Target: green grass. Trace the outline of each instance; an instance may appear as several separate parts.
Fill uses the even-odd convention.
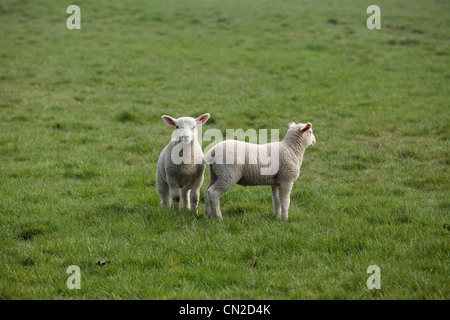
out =
[[[12,299],[449,299],[449,146],[449,81],[450,75],[448,1],[380,1],[382,30],[367,30],[366,25],[368,1],[344,0],[324,3],[312,0],[186,1],[75,1],[81,7],[81,30],[67,30],[65,11],[72,1],[5,1],[0,2],[0,298]],[[205,218],[203,191],[209,180],[208,170],[203,187],[199,217],[187,212],[161,211],[155,185],[156,158],[170,139],[171,130],[160,118],[161,114],[198,116],[206,111],[212,116],[205,128],[280,129],[283,137],[289,122],[313,122],[317,144],[307,150],[300,177],[293,188],[289,221],[273,219],[270,187],[235,187],[222,197],[223,222]],[[81,290],[68,290],[66,267],[78,264],[82,271]],[[381,290],[368,290],[366,268],[374,263],[381,268]],[[106,258],[112,262],[103,268],[95,263]]]

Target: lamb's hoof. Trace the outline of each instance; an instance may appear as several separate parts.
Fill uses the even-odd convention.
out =
[[[189,208],[190,211],[196,213],[198,213],[198,207],[193,207]]]
[[[214,218],[219,220],[223,220],[222,215],[218,215],[211,213],[207,214],[209,213],[205,213],[206,216],[211,219],[215,219]]]
[[[284,221],[288,220],[288,217],[287,216],[277,215],[274,217],[278,220]]]
[[[165,209],[170,209],[170,205],[164,204],[166,203],[161,202],[160,204],[162,209],[167,210]]]

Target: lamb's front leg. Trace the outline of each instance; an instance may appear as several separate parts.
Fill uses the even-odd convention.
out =
[[[181,200],[183,204],[183,208],[187,210],[190,210],[190,206],[189,195],[190,192],[189,187],[185,186],[181,189]]]
[[[281,204],[281,219],[283,220],[287,220],[288,218],[288,213],[290,202],[290,194],[292,189],[293,183],[287,183],[289,184],[280,185],[279,188],[279,196]]]
[[[279,193],[279,187],[277,186],[273,186],[271,187],[272,191],[272,196],[274,207],[274,215],[276,218],[280,218],[281,216],[281,207]]]
[[[172,204],[173,202],[174,209],[179,210],[180,200],[180,190],[179,185],[176,180],[172,179],[171,178],[168,182],[172,199]]]
[[[171,205],[169,185],[165,182],[161,176],[158,171],[156,175],[156,184],[157,190],[160,195],[161,199],[161,207],[164,209],[169,209]]]

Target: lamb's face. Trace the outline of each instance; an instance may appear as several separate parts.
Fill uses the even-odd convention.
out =
[[[197,129],[197,125],[194,118],[187,117],[183,117],[178,119],[177,119],[175,123],[175,127],[174,136],[177,141],[188,144],[195,139],[196,129]]]
[[[196,119],[189,117],[183,117],[176,119],[169,116],[162,116],[162,118],[166,124],[170,125],[175,127],[172,137],[172,139],[184,143],[188,144],[195,140],[197,132],[198,125],[201,125],[207,121],[209,117],[209,114],[204,114]]]
[[[301,135],[301,139],[303,139],[305,143],[304,145],[309,146],[313,146],[316,142],[315,136],[314,136],[311,123],[303,124],[304,123],[296,124],[293,122],[289,124],[289,130],[297,130],[299,131]]]

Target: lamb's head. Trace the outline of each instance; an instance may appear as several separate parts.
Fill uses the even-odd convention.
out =
[[[171,126],[175,127],[172,137],[172,139],[188,144],[196,139],[197,129],[198,126],[203,124],[209,119],[210,115],[206,113],[195,119],[191,117],[181,117],[177,119],[171,117],[163,114],[162,118],[165,123]]]
[[[305,123],[296,124],[293,122],[289,124],[289,128],[286,137],[288,137],[292,139],[299,139],[299,141],[304,147],[313,146],[316,142],[315,136],[314,136],[311,123],[309,123],[303,124]]]

